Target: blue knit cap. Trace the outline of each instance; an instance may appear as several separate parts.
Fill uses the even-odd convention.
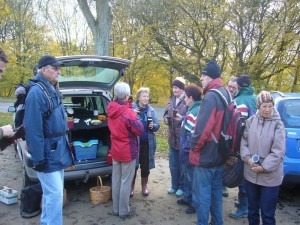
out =
[[[218,65],[216,61],[209,61],[203,69],[201,73],[202,74],[206,75],[212,78],[213,79],[219,78],[221,74],[219,65]]]

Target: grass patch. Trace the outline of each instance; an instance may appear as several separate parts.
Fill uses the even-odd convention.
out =
[[[0,113],[0,126],[11,124],[12,126],[13,122],[13,114],[11,113]]]
[[[160,128],[156,133],[157,151],[160,152],[167,153],[169,152],[168,137],[168,126],[162,121],[164,120],[159,120]]]

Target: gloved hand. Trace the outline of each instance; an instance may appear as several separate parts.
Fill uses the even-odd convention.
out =
[[[45,159],[41,160],[37,165],[34,165],[33,169],[38,172],[44,172],[46,164],[46,160]]]

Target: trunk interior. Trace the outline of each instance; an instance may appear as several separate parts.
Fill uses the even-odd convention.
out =
[[[98,127],[93,127],[93,126],[86,129],[75,129],[71,130],[71,141],[73,144],[74,149],[72,151],[74,156],[75,162],[75,164],[82,164],[89,163],[106,161],[106,159],[107,153],[110,148],[111,144],[110,139],[110,132],[107,126],[108,125],[102,126],[102,125]],[[84,152],[88,152],[86,153],[93,151],[92,152],[96,151],[96,158],[93,157],[89,159],[84,159],[86,156]],[[81,142],[86,145],[84,148],[79,147],[74,144],[74,142],[77,143],[78,141]],[[84,143],[93,142],[95,141],[93,140],[98,140],[98,145],[94,144],[89,147]],[[84,154],[79,157],[79,148],[80,150],[80,154]]]

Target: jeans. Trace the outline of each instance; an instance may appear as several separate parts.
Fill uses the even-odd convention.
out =
[[[246,194],[246,181],[244,177],[241,183],[238,187],[239,191],[239,194]]]
[[[169,165],[171,176],[171,188],[175,190],[181,189],[180,190],[184,191],[184,176],[182,172],[183,168],[183,165],[180,165],[179,158],[179,150],[173,149],[175,148],[170,147],[169,150]]]
[[[42,187],[43,192],[42,207],[41,221],[41,225],[63,225],[63,211],[62,207],[63,203],[63,199],[64,177],[64,170],[58,170],[60,171],[50,172],[52,173],[37,172],[38,177]]]
[[[184,168],[183,172],[184,176],[184,193],[183,200],[188,203],[191,204],[192,204],[192,194],[193,182],[194,170],[194,166],[189,166],[185,164],[183,167]]]
[[[211,215],[211,223],[215,225],[223,225],[223,218],[222,213],[223,209],[222,204],[222,183],[223,165],[218,167],[207,168],[201,167],[194,167],[193,192],[192,191],[193,200],[192,198],[193,206],[196,210],[197,216],[197,225],[208,225],[209,221],[209,212]]]
[[[278,197],[280,186],[268,187],[255,184],[252,183],[248,181],[246,181],[246,188],[248,199],[248,205],[249,203],[248,210],[249,210],[248,215],[248,219],[249,225],[259,225],[260,223],[260,214],[259,209],[261,212],[261,216],[263,225],[275,225],[276,223],[275,218],[276,204],[277,206]]]
[[[114,213],[123,216],[127,215],[130,211],[129,202],[131,187],[132,182],[135,172],[136,165],[136,161],[135,159],[129,162],[121,162],[114,160],[113,161],[112,182],[112,189],[113,209]]]

